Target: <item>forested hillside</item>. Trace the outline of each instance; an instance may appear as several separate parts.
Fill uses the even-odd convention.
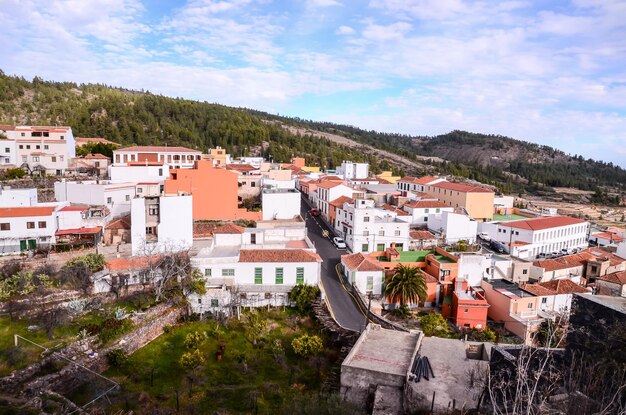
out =
[[[496,186],[503,192],[522,191],[550,191],[550,187],[572,187],[596,191],[596,201],[613,202],[619,199],[608,193],[626,191],[626,170],[612,164],[570,155],[555,149],[505,137],[456,131],[434,137],[414,136],[367,131],[356,127],[284,117],[248,109],[232,108],[217,104],[154,95],[147,91],[134,91],[94,84],[48,82],[38,78],[29,81],[22,78],[6,76],[0,70],[0,123],[71,125],[76,136],[103,137],[121,144],[181,145],[204,150],[220,145],[234,155],[260,154],[280,162],[288,162],[292,156],[305,156],[310,164],[328,168],[336,167],[344,159],[370,162],[373,172],[396,167],[388,160],[381,160],[369,152],[367,145],[431,165],[437,173],[460,176]],[[295,134],[284,128],[280,124],[338,135],[362,144],[362,148],[348,147],[324,138]],[[426,173],[417,169],[404,171],[396,168],[396,173],[417,174]],[[424,160],[423,156],[434,156],[447,160],[442,162]]]

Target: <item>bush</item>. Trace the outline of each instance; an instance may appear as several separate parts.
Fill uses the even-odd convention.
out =
[[[44,274],[34,274],[33,271],[21,270],[11,276],[0,281],[0,301],[4,301],[14,296],[23,296],[31,293],[38,289],[52,286],[52,282],[49,276]]]
[[[309,314],[312,310],[312,301],[320,295],[320,290],[318,286],[306,285],[298,285],[293,288],[289,295],[289,298],[291,302],[295,303],[295,306],[299,313],[304,314]]]
[[[118,320],[114,318],[109,318],[103,322],[101,326],[101,330],[98,335],[98,336],[103,345],[109,342],[109,341],[122,335],[132,330],[133,324],[130,319]]]
[[[15,179],[19,179],[23,178],[27,174],[23,169],[19,168],[9,168],[11,169],[7,169],[4,175],[4,179],[8,180]]]
[[[315,335],[310,336],[306,334],[296,338],[292,342],[292,347],[295,353],[301,356],[305,357],[311,355],[320,353],[323,349],[323,344],[322,340],[319,336]]]
[[[448,337],[450,334],[450,330],[448,324],[446,320],[441,314],[437,313],[431,313],[424,316],[420,318],[420,325],[421,329],[424,333],[427,336]]]
[[[470,337],[476,341],[489,342],[495,342],[496,338],[496,334],[495,333],[492,329],[487,326],[482,331],[475,329],[474,329],[469,333]]]
[[[112,350],[107,353],[107,359],[110,365],[114,367],[121,367],[125,365],[128,361],[128,354],[122,349],[118,348]]]
[[[195,331],[195,332],[187,334],[185,338],[184,343],[185,348],[192,350],[194,349],[198,349],[201,345],[207,338],[207,334],[205,332],[201,332]]]
[[[405,304],[403,304],[399,307],[395,308],[392,312],[393,315],[399,318],[406,319],[411,313],[409,307]]]
[[[93,273],[100,271],[104,268],[106,261],[104,255],[91,253],[85,255],[79,256],[71,259],[66,262],[60,270],[59,277],[62,283],[67,284],[73,288],[82,290],[87,294],[92,285],[91,277]]]
[[[194,351],[184,353],[179,360],[179,364],[186,370],[193,370],[197,367],[201,365],[205,362],[205,359],[201,352],[197,349],[193,350]]]

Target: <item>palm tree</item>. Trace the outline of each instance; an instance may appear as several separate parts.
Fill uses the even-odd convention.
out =
[[[385,288],[385,292],[391,303],[400,303],[401,307],[405,307],[409,303],[415,303],[426,300],[427,294],[427,289],[425,280],[419,268],[405,265],[400,265],[394,269],[394,272],[388,281]]]

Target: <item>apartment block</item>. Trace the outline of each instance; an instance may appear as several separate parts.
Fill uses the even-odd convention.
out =
[[[200,160],[202,155],[201,151],[183,147],[155,146],[132,146],[113,151],[113,165],[130,165],[154,163],[167,164],[174,168],[193,168],[195,161]]]
[[[492,220],[494,209],[494,199],[495,193],[491,190],[483,187],[471,185],[443,181],[425,186],[425,192],[432,195],[445,204],[452,207],[464,209],[472,219],[483,222]]]

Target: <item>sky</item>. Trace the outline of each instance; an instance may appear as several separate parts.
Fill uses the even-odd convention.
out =
[[[543,144],[626,167],[626,0],[525,1],[397,0],[0,0],[0,67],[6,74],[82,83],[97,82],[172,96],[258,109],[289,116],[354,125],[366,129],[415,135],[437,135],[456,129],[502,135]]]

